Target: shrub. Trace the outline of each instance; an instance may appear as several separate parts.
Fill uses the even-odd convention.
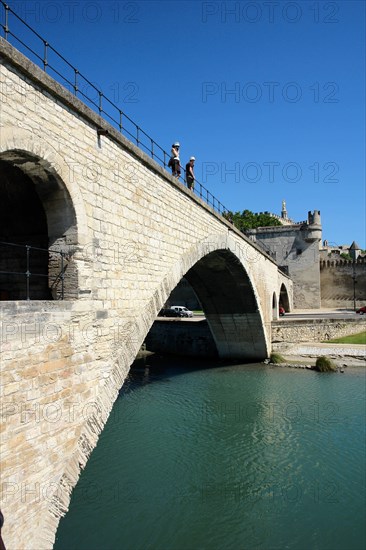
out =
[[[286,362],[283,356],[277,353],[271,353],[270,358],[270,363],[277,364]]]
[[[336,372],[337,370],[336,366],[335,365],[332,360],[328,359],[330,358],[323,356],[321,356],[317,358],[315,368],[318,372]]]

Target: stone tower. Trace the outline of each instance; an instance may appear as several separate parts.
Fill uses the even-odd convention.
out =
[[[320,244],[322,240],[322,231],[320,210],[309,211],[307,221],[296,223],[289,220],[285,201],[282,201],[281,217],[279,220],[284,222],[282,226],[262,227],[246,231],[249,237],[262,246],[265,251],[276,261],[282,270],[292,278],[294,285],[294,307],[300,309],[317,309],[321,307],[320,277],[319,263],[320,257]]]
[[[361,254],[361,250],[357,243],[354,240],[350,247],[349,252],[350,256],[351,256],[353,261],[356,261],[360,254]]]
[[[288,215],[286,207],[286,202],[284,199],[282,202],[281,219],[282,217],[285,221],[286,220],[288,219]]]

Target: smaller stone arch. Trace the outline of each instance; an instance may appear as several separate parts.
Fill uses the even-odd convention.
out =
[[[281,306],[284,308],[285,312],[289,312],[290,310],[290,304],[288,292],[286,287],[284,283],[282,283],[280,288],[279,299],[279,306]]]
[[[2,251],[0,266],[0,296],[1,300],[58,299],[70,299],[77,296],[77,272],[73,254],[78,241],[78,235],[75,208],[65,184],[49,161],[25,150],[12,149],[0,153],[0,238]]]

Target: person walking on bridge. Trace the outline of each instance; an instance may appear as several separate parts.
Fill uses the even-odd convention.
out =
[[[194,184],[195,180],[194,171],[194,167],[195,157],[193,156],[191,157],[190,157],[189,161],[186,165],[186,181],[188,188],[192,191],[194,191]]]
[[[170,166],[172,170],[172,175],[175,177],[179,178],[181,173],[180,161],[179,154],[180,144],[179,142],[175,142],[172,146],[171,153],[171,158],[170,158],[168,166]]]

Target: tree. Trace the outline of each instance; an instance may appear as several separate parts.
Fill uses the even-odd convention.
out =
[[[343,259],[347,260],[352,261],[352,256],[351,258],[350,254],[346,253],[342,253],[341,252],[340,257]]]
[[[241,212],[240,211],[234,212],[229,211],[223,214],[225,218],[232,222],[238,229],[244,232],[249,229],[253,229],[259,227],[278,226],[282,225],[278,219],[266,212],[264,213],[254,213],[251,211],[246,209]]]

